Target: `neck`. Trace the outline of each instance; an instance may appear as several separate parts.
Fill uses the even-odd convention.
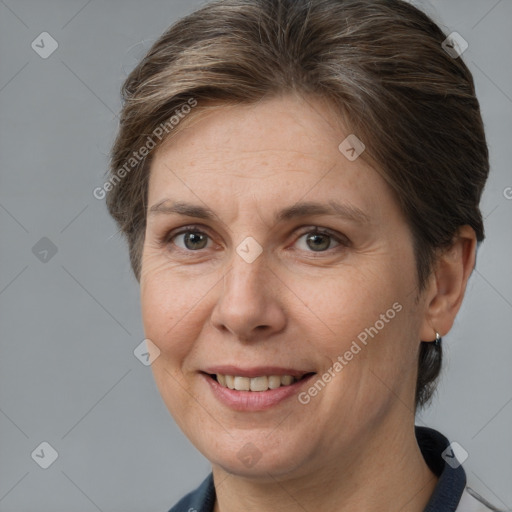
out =
[[[298,509],[331,512],[352,512],[377,510],[381,512],[422,512],[428,502],[437,482],[437,478],[428,467],[417,444],[414,432],[414,418],[401,429],[396,429],[396,424],[380,429],[377,436],[373,430],[371,437],[361,436],[350,449],[350,454],[336,457],[312,469],[309,473],[293,477],[270,478],[263,482],[227,473],[218,466],[213,468],[217,497],[214,512],[233,512],[241,510],[248,512],[269,512],[277,510],[281,512],[294,512]]]

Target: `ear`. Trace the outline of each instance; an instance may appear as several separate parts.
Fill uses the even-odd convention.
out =
[[[427,287],[425,294],[426,298],[424,319],[420,333],[422,341],[434,341],[436,331],[442,336],[448,333],[454,323],[455,317],[460,308],[465,292],[467,283],[475,264],[477,241],[475,231],[470,226],[466,225],[459,229],[451,246],[439,254],[435,269]]]

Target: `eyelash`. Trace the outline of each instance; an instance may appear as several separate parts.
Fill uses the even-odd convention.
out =
[[[350,244],[347,238],[343,236],[338,236],[329,230],[323,229],[316,226],[309,226],[299,234],[297,240],[298,240],[307,234],[318,234],[327,236],[339,243],[340,245],[332,249],[328,249],[324,251],[306,251],[315,254],[328,254],[333,250],[348,247]],[[182,228],[177,232],[173,233],[172,231],[166,234],[158,240],[158,243],[161,247],[170,245],[173,239],[180,235],[191,233],[204,235],[211,239],[207,232],[203,231],[199,225],[190,225]],[[197,251],[183,249],[179,247],[177,247],[178,252],[193,253],[200,253],[203,249],[195,250]]]

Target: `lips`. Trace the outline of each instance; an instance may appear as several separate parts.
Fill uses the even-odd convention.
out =
[[[243,412],[261,412],[276,407],[280,404],[289,403],[289,400],[304,388],[316,373],[286,368],[264,367],[242,369],[237,367],[222,367],[208,368],[208,369],[199,373],[215,399],[232,410]],[[279,381],[279,387],[271,388],[270,385],[276,385]],[[232,384],[232,388],[227,386]]]

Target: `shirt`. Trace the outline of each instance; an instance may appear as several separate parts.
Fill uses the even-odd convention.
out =
[[[466,485],[466,475],[462,465],[458,464],[451,449],[446,452],[443,459],[443,454],[450,444],[445,436],[431,428],[415,426],[415,433],[421,452],[428,466],[438,478],[438,482],[430,499],[423,512],[476,512],[501,511],[489,503]],[[210,473],[197,489],[188,494],[177,503],[169,512],[213,512],[216,497],[212,473]]]

